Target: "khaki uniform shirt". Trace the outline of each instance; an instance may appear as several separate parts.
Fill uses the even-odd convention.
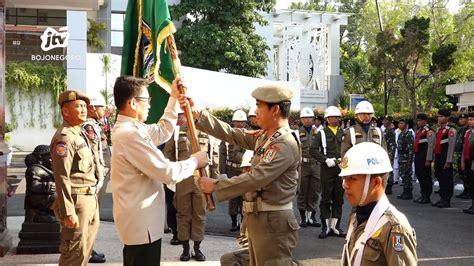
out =
[[[58,128],[51,142],[52,168],[55,180],[57,197],[53,205],[53,207],[61,218],[75,214],[75,209],[74,202],[72,197],[71,188],[91,187],[96,186],[97,182],[103,179],[99,156],[93,153],[91,144],[86,137],[80,126],[70,126],[65,120],[60,128]]]
[[[254,156],[252,159],[252,166],[250,171],[234,177],[230,179],[218,179],[216,186],[216,196],[219,201],[228,200],[239,196],[247,192],[244,198],[247,201],[254,201],[257,196],[257,190],[261,190],[262,201],[269,204],[276,205],[282,205],[291,202],[295,197],[297,190],[297,173],[300,162],[300,147],[296,136],[293,135],[292,130],[288,127],[283,128],[274,133],[269,139],[266,135],[264,131],[258,135],[250,135],[245,133],[243,129],[237,129],[219,120],[206,111],[202,111],[201,118],[196,124],[197,128],[231,144],[237,145],[245,149],[254,150]]]
[[[354,128],[355,134],[355,142],[356,144],[364,142],[373,142],[382,146],[386,150],[387,150],[386,146],[386,142],[383,136],[383,133],[380,137],[377,129],[371,125],[367,133],[365,131],[357,121],[356,124],[351,128]],[[341,158],[343,158],[345,154],[352,146],[350,131],[350,127],[344,130],[343,141],[341,147]]]
[[[380,229],[373,233],[366,243],[363,251],[361,265],[365,266],[376,265],[385,265],[389,266],[396,265],[417,265],[417,257],[416,246],[417,246],[415,230],[413,229],[404,215],[396,210],[391,204],[390,207],[384,212],[384,216],[389,220]],[[367,221],[357,226],[356,214],[354,212],[351,216],[350,223],[353,223],[354,230],[349,241],[349,250],[352,251],[356,243],[356,241],[364,232]],[[343,265],[352,265],[354,261],[349,264],[346,257],[342,256]]]

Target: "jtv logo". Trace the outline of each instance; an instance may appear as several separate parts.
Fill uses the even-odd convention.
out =
[[[68,44],[69,34],[67,31],[69,27],[61,27],[58,32],[54,29],[50,27],[48,27],[40,37],[41,41],[42,39],[41,48],[43,51],[47,51],[51,50],[55,48],[63,47],[67,47]]]

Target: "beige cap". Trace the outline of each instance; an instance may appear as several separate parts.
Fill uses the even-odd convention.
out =
[[[287,86],[279,84],[273,84],[271,85],[266,85],[259,87],[253,91],[251,95],[258,100],[269,103],[279,103],[285,101],[289,101],[294,96],[294,92],[293,89]]]
[[[73,90],[69,90],[60,94],[59,98],[58,99],[58,104],[62,107],[65,103],[77,100],[84,100],[88,106],[90,103],[90,99],[85,93]]]

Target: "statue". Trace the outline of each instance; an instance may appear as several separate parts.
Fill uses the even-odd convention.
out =
[[[26,182],[26,191],[24,209],[25,207],[25,222],[44,223],[56,223],[57,221],[51,208],[56,196],[55,191],[56,191],[53,173],[52,170],[50,149],[48,145],[38,145],[31,154],[28,154],[25,159],[25,163],[27,167],[25,174]]]

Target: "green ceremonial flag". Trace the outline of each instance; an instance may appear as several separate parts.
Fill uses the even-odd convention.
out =
[[[171,55],[166,40],[169,35],[175,32],[175,28],[170,18],[167,1],[165,0],[129,0],[126,12],[124,24],[124,40],[122,56],[121,76],[130,75],[148,79],[152,82],[149,87],[149,93],[152,98],[151,107],[147,121],[147,123],[156,123],[162,115],[167,103],[171,86],[174,76]]]

